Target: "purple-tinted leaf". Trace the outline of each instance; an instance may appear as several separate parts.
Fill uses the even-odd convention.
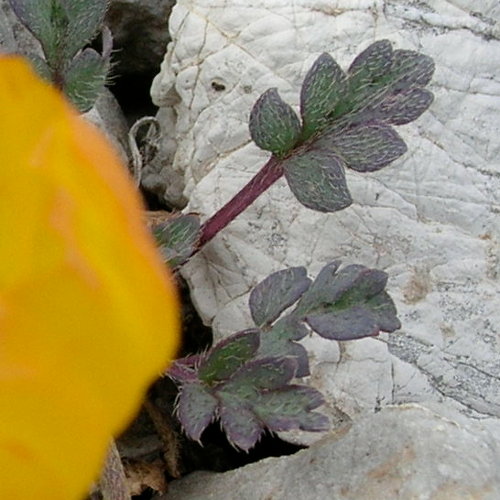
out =
[[[310,375],[307,351],[303,346],[293,341],[302,339],[308,334],[308,330],[304,323],[291,316],[286,316],[275,323],[270,330],[261,333],[261,340],[258,352],[258,356],[263,357],[288,357],[296,360],[297,366],[295,374],[296,377],[304,377]]]
[[[270,275],[261,282],[252,290],[249,300],[249,304],[252,317],[256,325],[260,327],[271,323],[278,318],[281,313],[287,308],[296,302],[308,287],[311,281],[307,276],[305,267],[296,267],[282,270],[274,273]]]
[[[301,124],[294,110],[280,98],[276,87],[268,90],[258,99],[253,108],[250,115],[249,124],[250,133],[253,141],[262,149],[269,151],[279,156],[282,156],[292,149],[299,138],[301,129]]]
[[[313,330],[324,338],[341,341],[351,340],[378,335],[380,328],[373,313],[365,307],[357,306],[353,306],[346,311],[339,311],[307,316],[306,320]]]
[[[407,89],[411,87],[425,87],[430,81],[435,69],[434,60],[430,57],[411,50],[395,50],[393,56],[393,64],[391,69],[392,91],[396,92]]]
[[[393,55],[393,51],[391,43],[387,40],[381,40],[373,43],[369,46],[356,57],[349,67],[348,72],[351,81],[355,80],[360,85],[366,84],[380,78],[388,72],[392,65]]]
[[[294,429],[300,429],[308,431],[324,431],[329,429],[330,425],[327,417],[321,414],[310,411],[325,403],[323,397],[316,389],[303,386],[291,385],[283,389],[270,392],[263,393],[254,407],[254,411],[270,430],[275,431],[286,431]]]
[[[187,436],[191,439],[199,441],[201,435],[210,422],[214,419],[218,401],[202,384],[190,383],[183,386],[180,391],[176,412],[180,422],[182,425]]]
[[[323,267],[307,291],[302,297],[293,313],[297,317],[301,318],[322,303],[331,303],[335,301],[337,296],[335,285],[336,274],[341,262],[339,261],[333,261]]]
[[[166,375],[180,383],[193,382],[198,380],[197,371],[200,362],[203,357],[204,356],[200,354],[194,355],[178,359],[171,363],[166,373]]]
[[[347,77],[340,67],[329,54],[323,52],[315,62],[305,77],[301,90],[300,100],[301,106],[301,114],[303,121],[303,130],[302,136],[305,140],[315,133],[319,132],[329,121],[329,115],[335,108],[340,99],[345,96],[347,89]]]
[[[237,395],[242,399],[249,399],[257,391],[278,389],[287,385],[294,376],[296,369],[296,363],[294,359],[279,357],[270,357],[250,361],[243,366],[239,371],[235,373],[227,383],[222,386],[221,391],[228,392]]]
[[[343,161],[332,152],[327,150],[314,149],[296,154],[285,160],[283,164],[286,178],[290,188],[298,201],[308,208],[323,212],[333,212],[344,209],[352,203],[352,199],[348,190],[345,178]]]
[[[210,350],[206,357],[199,365],[198,374],[199,379],[211,386],[212,385],[227,380],[242,366],[255,355],[259,346],[259,330],[253,329],[237,333],[227,338],[220,342]]]
[[[173,268],[178,267],[187,261],[194,251],[199,241],[201,224],[199,216],[195,214],[179,214],[160,224],[156,225],[152,228],[153,234],[159,246],[160,251],[165,260]]]
[[[220,400],[219,416],[222,428],[226,434],[228,440],[232,445],[241,449],[247,451],[256,444],[263,432],[264,426],[251,409],[246,406],[239,400],[228,393],[220,392],[218,396]]]
[[[304,318],[314,331],[326,338],[338,340],[348,340],[368,336],[377,335],[380,330],[393,331],[400,326],[395,307],[391,299],[384,289],[387,282],[387,274],[381,271],[370,269],[360,265],[351,265],[341,269],[338,273],[334,273],[330,282],[325,283],[325,278],[333,269],[323,270],[321,277],[323,284],[322,290],[313,283],[298,305],[294,315]]]
[[[366,172],[379,170],[398,158],[407,151],[407,146],[397,133],[389,126],[379,123],[365,125],[360,125],[344,131],[340,133],[330,134],[322,136],[315,144],[324,149],[328,149],[342,157],[348,167],[354,170],[362,172]]]
[[[403,125],[411,122],[418,118],[422,113],[426,111],[433,101],[433,95],[429,90],[418,88],[410,88],[399,93],[390,95],[384,99],[385,100],[374,109],[374,114],[379,120],[396,125]]]

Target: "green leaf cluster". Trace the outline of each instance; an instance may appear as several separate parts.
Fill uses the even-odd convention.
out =
[[[102,27],[108,4],[108,0],[9,0],[11,7],[19,19],[40,43],[44,54],[44,59],[34,55],[28,55],[38,73],[61,89],[79,110],[83,112],[91,108],[102,91],[110,68],[110,59],[112,44],[111,32],[105,27],[102,31],[102,55],[90,48],[84,48],[95,36]]]
[[[270,89],[261,96],[251,111],[249,125],[251,137],[260,148],[271,152],[279,158],[290,188],[298,200],[307,207],[322,212],[334,212],[348,207],[352,202],[345,178],[345,167],[361,172],[376,171],[388,165],[407,151],[407,146],[391,125],[404,125],[418,118],[432,103],[433,95],[425,88],[434,73],[434,63],[430,57],[408,50],[394,50],[388,40],[376,41],[356,57],[345,73],[327,52],[320,55],[306,75],[300,93],[300,119],[290,106],[281,99],[276,89]]]
[[[347,266],[339,271],[339,262],[333,262],[322,269],[314,281],[307,277],[305,267],[288,268],[270,275],[253,289],[249,299],[250,309],[256,328],[237,333],[219,343],[206,353],[181,359],[174,363],[167,373],[180,385],[177,414],[186,433],[191,439],[200,440],[203,431],[213,420],[218,419],[230,442],[245,451],[253,447],[266,428],[272,431],[299,429],[313,431],[328,429],[327,417],[313,411],[324,402],[321,393],[309,387],[291,383],[291,379],[309,376],[307,351],[298,342],[311,330],[328,339],[345,341],[379,334],[381,330],[391,332],[400,327],[393,302],[385,291],[387,275],[383,272],[356,265]]]

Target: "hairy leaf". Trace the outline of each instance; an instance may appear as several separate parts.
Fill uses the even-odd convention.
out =
[[[435,64],[431,57],[414,51],[398,49],[393,52],[393,64],[391,69],[392,91],[397,92],[408,89],[412,87],[425,87],[430,81],[435,69]]]
[[[296,360],[296,368],[295,377],[304,377],[310,375],[307,351],[303,346],[294,341],[304,338],[308,332],[307,326],[292,316],[286,316],[276,322],[269,331],[265,331],[261,333],[259,350],[257,354],[261,357],[288,357]]]
[[[345,178],[343,163],[339,156],[328,150],[315,149],[298,153],[286,159],[283,165],[287,181],[291,190],[299,202],[311,209],[323,212],[333,212],[344,209],[352,203],[352,199],[348,190]]]
[[[405,143],[395,131],[390,127],[381,123],[373,123],[366,125],[360,125],[346,130],[342,132],[325,135],[317,141],[318,147],[330,150],[341,157],[349,168],[362,172],[369,172],[378,170],[386,166],[398,158],[407,151],[407,147]]]
[[[287,308],[296,302],[308,287],[311,281],[307,276],[305,267],[290,268],[273,273],[256,286],[252,291],[249,298],[249,304],[252,317],[256,325],[260,327],[271,323],[278,318],[281,313]]]
[[[185,263],[193,253],[198,243],[200,234],[200,229],[201,225],[199,216],[195,214],[180,214],[172,217],[168,220],[153,227],[153,234],[159,246],[159,248],[166,262],[173,268],[178,267]]]
[[[357,56],[351,64],[348,70],[351,85],[355,84],[358,88],[364,85],[370,84],[385,75],[391,69],[393,57],[393,51],[391,43],[387,40],[381,40],[373,43]]]
[[[198,373],[199,379],[210,385],[226,380],[250,359],[254,356],[259,346],[259,330],[254,329],[241,332],[230,337],[217,344],[200,363]]]
[[[399,125],[403,125],[411,122],[418,118],[422,113],[426,111],[433,101],[433,95],[429,90],[418,88],[411,88],[402,91],[396,94],[392,94],[385,98],[383,102],[378,105],[374,111],[373,116],[380,120],[390,124]]]
[[[66,95],[81,112],[86,112],[94,105],[99,95],[103,90],[109,68],[109,60],[105,59],[94,50],[89,47],[75,57],[65,72],[63,89]]]
[[[215,417],[218,401],[204,386],[198,383],[190,383],[184,385],[180,390],[177,408],[176,412],[186,434],[189,438],[198,441],[206,428]]]
[[[254,411],[270,430],[277,432],[280,431],[288,431],[294,429],[299,429],[307,431],[323,431],[328,430],[330,425],[327,417],[321,414],[310,411],[324,404],[324,399],[320,392],[312,388],[303,386],[290,385],[283,389],[261,394],[257,402],[254,407]]]
[[[228,393],[221,392],[218,396],[221,402],[219,410],[219,416],[222,428],[226,434],[228,440],[232,445],[241,449],[247,451],[255,445],[264,431],[264,426],[253,411],[248,407],[239,399]]]
[[[302,85],[300,98],[301,106],[301,114],[303,122],[303,129],[302,138],[307,139],[312,135],[321,131],[329,122],[329,114],[334,111],[336,104],[345,96],[347,89],[347,77],[335,60],[328,53],[322,53],[306,75]]]
[[[262,149],[269,151],[279,156],[282,156],[292,149],[300,136],[301,127],[300,122],[296,114],[290,106],[281,99],[276,88],[272,88],[267,91],[258,99],[253,108],[250,115],[249,124],[250,133],[253,141]]]

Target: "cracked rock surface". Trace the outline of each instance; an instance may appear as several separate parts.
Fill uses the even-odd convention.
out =
[[[436,499],[472,499],[495,500],[500,497],[500,448],[492,443],[492,427],[458,415],[446,417],[417,405],[408,405],[399,407],[388,407],[375,414],[364,417],[348,428],[326,437],[309,448],[287,457],[269,458],[236,470],[224,473],[197,472],[181,480],[170,483],[168,494],[160,498],[171,500],[267,500],[287,500],[293,498],[304,500],[337,499],[341,500]]]
[[[249,290],[270,273],[289,266],[306,265],[313,276],[324,264],[336,258],[385,270],[390,275],[388,290],[395,301],[404,328],[395,334],[339,344],[314,337],[305,340],[311,353],[311,383],[325,394],[332,406],[352,417],[392,404],[436,400],[476,418],[500,417],[500,87],[500,6],[491,0],[384,1],[380,0],[338,1],[224,0],[179,0],[172,12],[169,27],[172,40],[151,94],[161,109],[173,164],[169,172],[179,190],[171,196],[190,200],[187,209],[208,218],[242,187],[268,158],[250,140],[247,123],[252,104],[268,88],[277,87],[284,100],[297,108],[301,81],[317,55],[326,50],[344,67],[373,40],[388,38],[396,48],[414,49],[434,57],[437,69],[430,88],[436,96],[433,105],[419,120],[397,130],[408,144],[409,152],[385,169],[371,174],[346,173],[354,204],[344,211],[325,215],[303,208],[291,195],[284,181],[279,181],[184,268],[194,302],[205,322],[212,325],[217,339],[251,325],[247,304]]]

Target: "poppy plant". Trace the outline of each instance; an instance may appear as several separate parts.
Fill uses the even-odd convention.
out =
[[[127,172],[101,134],[83,119],[54,88],[39,79],[23,59],[12,56],[0,56],[0,268],[0,498],[19,499],[77,499],[83,497],[102,466],[111,437],[122,431],[138,409],[145,390],[175,355],[179,336],[179,311],[174,283],[156,251],[153,241],[142,221],[140,199]]]

